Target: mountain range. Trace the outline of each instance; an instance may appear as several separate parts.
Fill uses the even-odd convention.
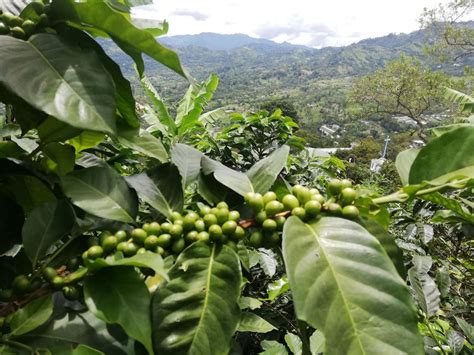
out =
[[[420,30],[405,34],[390,34],[383,37],[367,39],[348,46],[317,49],[286,43],[278,43],[265,39],[254,38],[241,34],[228,35],[212,33],[163,37],[159,37],[157,41],[177,51],[183,64],[193,77],[203,81],[212,73],[216,73],[220,79],[220,85],[212,102],[212,106],[222,106],[245,109],[258,107],[260,103],[276,98],[285,98],[295,103],[302,117],[313,120],[322,115],[338,116],[344,105],[345,94],[352,84],[354,78],[371,72],[384,66],[387,62],[398,58],[402,53],[408,55],[417,57],[423,64],[436,70],[441,70],[451,75],[462,75],[464,66],[474,67],[474,58],[464,58],[460,63],[440,63],[425,54],[424,47],[433,41],[427,32]],[[146,74],[166,100],[173,104],[184,94],[188,83],[183,79],[160,64],[146,59]],[[130,59],[110,42],[105,42],[106,50],[124,67],[127,75],[134,76]],[[462,24],[474,28],[474,21]]]

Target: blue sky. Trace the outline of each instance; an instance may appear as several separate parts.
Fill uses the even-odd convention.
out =
[[[232,33],[242,33],[281,42],[285,41],[296,44],[300,44],[318,48],[325,46],[339,46],[353,43],[365,38],[382,36],[391,33],[410,32],[419,29],[418,19],[424,7],[433,8],[440,2],[446,4],[447,0],[293,0],[177,0],[171,1],[155,0],[155,4],[136,9],[134,15],[140,17],[167,20],[170,25],[169,35],[186,34],[195,34],[203,32]]]

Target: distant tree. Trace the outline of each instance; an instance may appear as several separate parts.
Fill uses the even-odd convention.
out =
[[[268,111],[271,115],[275,110],[280,109],[283,115],[289,117],[293,118],[297,123],[300,118],[297,110],[293,102],[287,99],[281,98],[279,99],[273,99],[262,104],[261,103],[260,109]]]
[[[370,161],[375,158],[379,158],[381,154],[382,148],[381,144],[371,137],[367,137],[358,142],[351,150],[337,150],[335,155],[339,158],[343,160],[349,161],[358,165],[366,167],[370,165]]]
[[[470,27],[465,24],[459,22],[465,20],[474,10],[474,0],[453,0],[446,4],[439,4],[438,7],[430,9],[425,8],[420,20],[422,27],[435,37],[435,42],[431,46],[427,48],[430,53],[435,55],[443,61],[450,60],[456,60],[464,56],[474,55],[474,28]]]
[[[440,109],[445,101],[445,87],[449,85],[450,80],[445,74],[429,70],[422,67],[419,61],[411,57],[401,56],[399,60],[389,62],[385,67],[359,79],[349,94],[349,101],[358,107],[358,115],[363,117],[372,116],[402,115],[410,118],[416,123],[419,136],[423,138],[423,115]]]

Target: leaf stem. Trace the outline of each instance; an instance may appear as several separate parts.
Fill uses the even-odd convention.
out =
[[[298,330],[299,328],[300,337],[302,341],[302,355],[311,355],[311,352],[309,340],[307,332],[307,327],[306,323],[300,320],[297,320]]]

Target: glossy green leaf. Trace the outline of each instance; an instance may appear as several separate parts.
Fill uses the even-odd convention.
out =
[[[465,220],[470,223],[474,224],[474,214],[470,213],[468,209],[462,206],[460,202],[453,198],[449,198],[443,195],[438,192],[433,193],[420,196],[424,200],[426,200],[448,209],[461,218]]]
[[[53,304],[51,295],[48,295],[38,298],[28,303],[25,307],[21,308],[13,314],[10,323],[10,334],[13,336],[17,336],[28,333],[42,325],[49,319],[53,312]]]
[[[67,44],[55,34],[34,34],[27,42],[7,36],[0,36],[0,67],[8,67],[9,71],[0,71],[0,82],[32,106],[70,125],[78,128],[95,130],[114,134],[116,129],[115,124],[115,90],[113,82],[95,54],[91,52],[86,52]]]
[[[43,144],[54,142],[61,142],[77,136],[83,132],[79,129],[67,124],[52,117],[48,117],[46,120],[41,123],[38,127],[38,134]]]
[[[259,248],[259,264],[267,276],[272,277],[275,275],[277,266],[278,264],[276,257],[276,255],[271,249]]]
[[[74,350],[72,353],[72,355],[105,355],[104,353],[98,350],[92,348],[88,346],[81,344],[79,344]]]
[[[318,330],[316,330],[311,336],[309,340],[310,340],[310,345],[311,353],[312,355],[316,355],[322,353],[324,353],[325,349],[325,342],[324,335]]]
[[[34,266],[43,257],[51,246],[61,238],[71,231],[75,221],[75,216],[71,207],[67,201],[61,200],[57,200],[36,207],[28,216],[23,226],[22,232],[23,246],[28,257]]]
[[[52,171],[61,176],[65,175],[70,172],[74,169],[75,161],[75,149],[71,145],[55,142],[46,145],[43,149],[44,154],[47,158],[45,162],[46,166]]]
[[[262,347],[264,351],[259,353],[259,355],[288,355],[288,353],[284,345],[272,340],[263,340],[261,343],[261,347]]]
[[[414,161],[409,174],[409,180],[410,184],[418,184],[424,181],[431,181],[435,183],[440,184],[456,178],[474,178],[474,148],[474,126],[462,127],[454,130],[434,139],[422,148]]]
[[[254,191],[252,184],[249,179],[244,173],[231,169],[220,163],[205,156],[203,156],[201,162],[202,170],[205,175],[213,174],[214,178],[222,184],[230,189],[243,196],[247,193]]]
[[[149,133],[149,132],[142,130],[139,131],[134,129],[119,129],[118,141],[123,145],[147,156],[154,158],[162,162],[166,162],[168,159],[168,154],[165,148],[160,140]]]
[[[131,257],[117,257],[116,255],[112,258],[109,257],[105,259],[87,260],[86,263],[87,268],[92,271],[99,270],[107,267],[126,266],[133,266],[143,268],[149,268],[153,270],[157,274],[161,275],[165,279],[167,279],[167,275],[162,257],[159,254],[148,251],[144,252],[146,253],[137,254]]]
[[[145,284],[136,271],[131,267],[124,267],[105,268],[91,277],[87,278],[84,284],[84,295],[86,304],[91,312],[95,314],[98,318],[108,323],[119,324],[129,336],[141,342],[146,348],[151,355],[153,353],[151,342],[151,323],[149,310],[150,304],[150,294]]]
[[[169,133],[175,134],[176,130],[176,125],[173,119],[170,115],[164,102],[160,96],[147,77],[143,76],[140,81],[142,87],[149,98],[153,106],[153,108],[156,113],[158,120],[167,127]]]
[[[271,188],[282,169],[285,167],[290,148],[286,145],[279,148],[267,157],[258,162],[249,170],[246,173],[254,187],[255,192],[263,194]]]
[[[259,309],[262,305],[263,303],[259,300],[255,298],[242,296],[239,301],[239,305],[241,309],[248,309],[252,310]]]
[[[457,323],[463,332],[469,340],[471,344],[474,344],[474,326],[470,324],[461,318],[455,317]]]
[[[358,224],[341,218],[327,217],[308,225],[296,217],[290,217],[284,225],[283,251],[287,272],[291,287],[297,317],[323,332],[325,336],[327,354],[373,354],[396,353],[424,354],[422,338],[418,332],[414,308],[409,291],[377,239]]]
[[[295,334],[291,333],[287,333],[285,336],[285,341],[288,347],[294,355],[302,355],[302,342],[300,338]]]
[[[130,223],[134,221],[138,211],[138,203],[136,194],[129,187],[123,178],[113,169],[105,165],[101,166],[97,166],[75,171],[61,178],[61,182],[65,195],[71,199],[74,204],[89,213],[98,217]]]
[[[421,256],[417,255],[413,257],[413,267],[408,270],[408,278],[412,287],[415,292],[415,297],[422,310],[429,316],[436,314],[440,307],[440,293],[436,284],[432,278],[430,277],[428,273],[432,265],[432,260],[430,256]]]
[[[241,318],[238,330],[240,332],[268,333],[273,330],[277,329],[270,323],[261,317],[251,312],[241,312]]]
[[[166,48],[157,42],[152,33],[138,28],[133,25],[128,14],[116,10],[107,2],[100,0],[89,0],[86,2],[78,2],[70,0],[66,0],[62,2],[54,2],[52,8],[53,14],[59,18],[66,18],[79,26],[85,25],[86,30],[90,26],[92,32],[99,30],[108,35],[128,54],[136,61],[141,75],[143,74],[141,57],[144,53],[178,73],[186,77],[185,72],[181,65],[178,57],[176,53]]]
[[[209,245],[199,242],[193,244],[182,252],[169,272],[170,282],[158,289],[153,300],[153,335],[155,352],[161,354],[223,354],[229,351],[232,336],[237,329],[240,318],[240,310],[238,304],[240,293],[241,275],[239,259],[234,251],[227,246]]]
[[[409,181],[409,175],[411,167],[419,152],[419,149],[408,149],[398,153],[395,163],[396,168],[400,177],[400,179],[403,185],[408,185]]]
[[[177,144],[172,147],[171,152],[171,160],[177,167],[181,175],[184,186],[187,186],[193,182],[196,182],[198,179],[201,167],[201,159],[203,155],[201,152],[196,149],[184,144]]]
[[[267,288],[268,294],[268,295],[267,299],[271,301],[275,300],[277,298],[290,290],[290,286],[286,275],[285,275],[280,278],[280,279],[276,280],[269,284]]]
[[[78,153],[87,149],[95,147],[101,143],[104,140],[105,136],[103,133],[91,131],[84,131],[67,142],[74,147],[77,154]]]
[[[44,203],[54,201],[56,197],[46,184],[39,179],[33,176],[12,174],[7,176],[0,177],[0,191],[16,201],[23,209],[26,214],[30,213],[34,208]]]

